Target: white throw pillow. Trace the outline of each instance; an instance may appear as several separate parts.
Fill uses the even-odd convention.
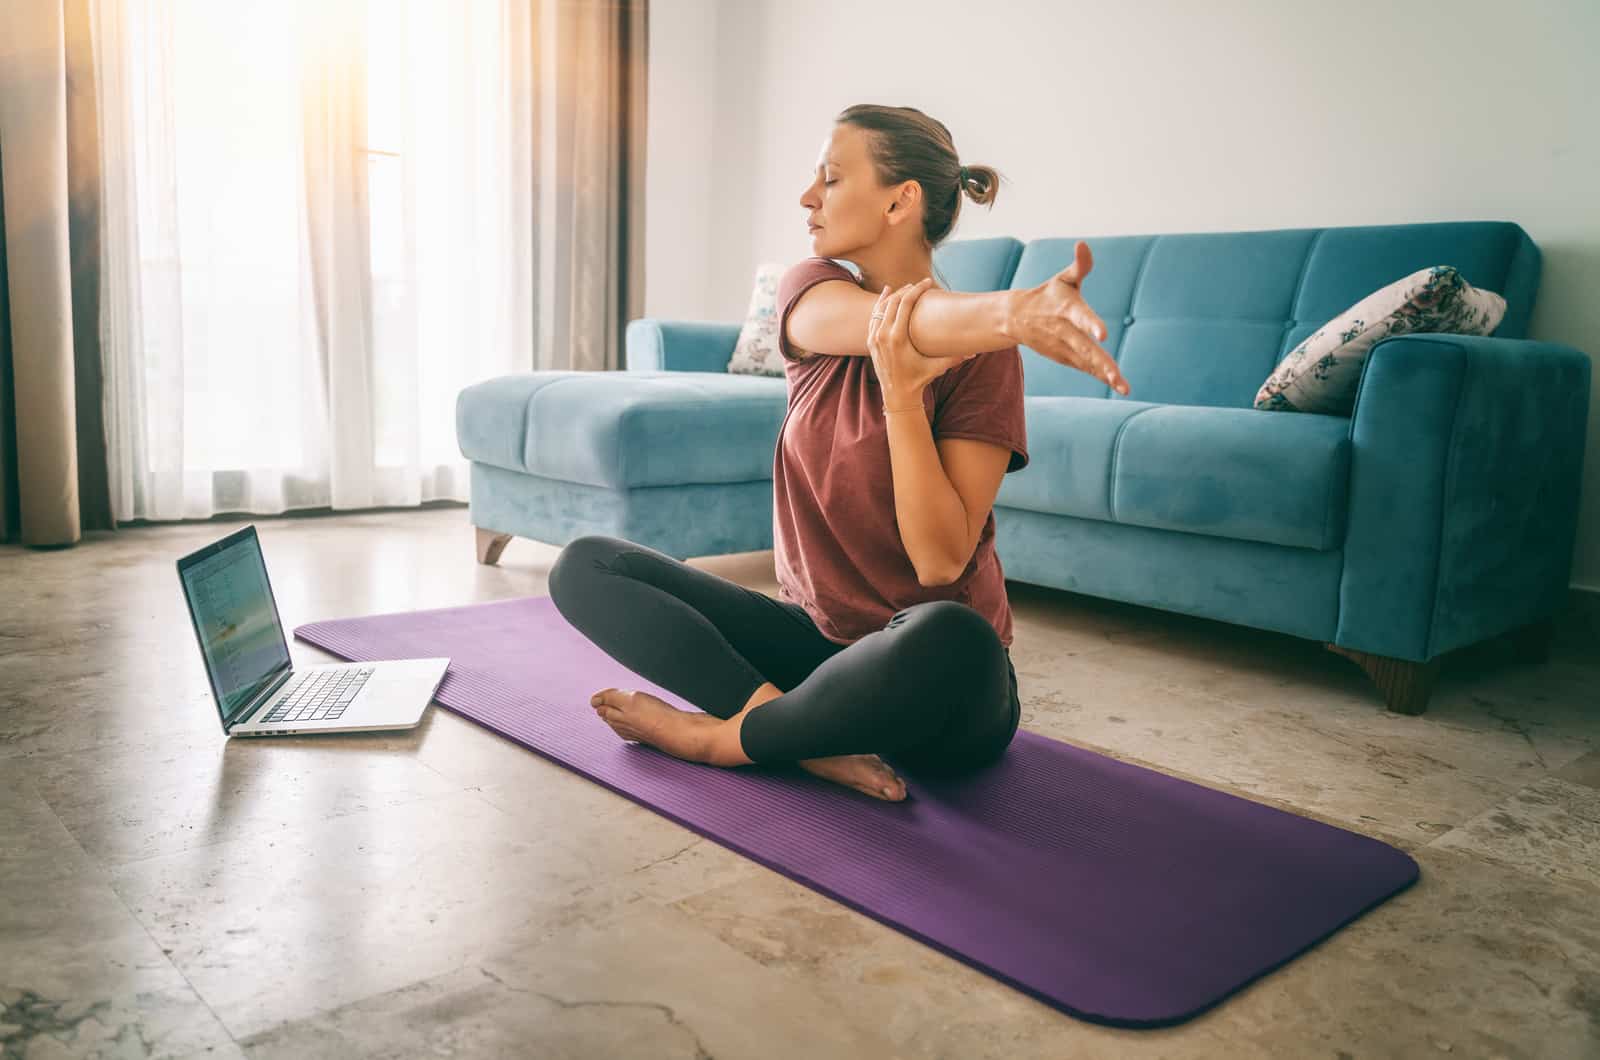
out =
[[[772,376],[784,376],[784,359],[778,345],[778,309],[776,302],[778,283],[786,268],[780,264],[762,264],[756,269],[755,282],[745,319],[726,370],[731,374],[750,374]]]
[[[1371,347],[1384,338],[1411,333],[1447,333],[1488,336],[1504,316],[1506,301],[1501,295],[1470,286],[1453,266],[1434,266],[1420,270],[1364,298],[1315,332],[1286,356],[1261,387],[1253,402],[1256,409],[1351,416],[1364,362]]]

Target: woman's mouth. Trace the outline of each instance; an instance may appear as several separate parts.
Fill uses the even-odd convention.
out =
[[[820,230],[821,226],[814,224],[808,224],[808,232],[814,232]]]

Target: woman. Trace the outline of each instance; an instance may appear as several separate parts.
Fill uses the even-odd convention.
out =
[[[955,225],[963,191],[981,204],[993,203],[999,175],[992,168],[961,166],[947,127],[912,108],[859,105],[840,113],[802,198],[816,255],[786,271],[777,292],[789,398],[773,464],[775,560],[781,599],[774,599],[640,545],[602,535],[584,536],[566,545],[549,575],[550,594],[565,618],[620,663],[706,711],[685,712],[641,691],[605,688],[590,703],[616,734],[691,761],[721,766],[787,761],[883,800],[905,799],[905,784],[880,754],[916,773],[960,774],[994,763],[1013,739],[1020,716],[1010,611],[994,543],[992,504],[1004,474],[1027,466],[1020,342],[1129,392],[1112,358],[1096,344],[1106,328],[1077,292],[1092,263],[1082,242],[1073,265],[1035,289],[957,294],[931,284],[932,252]],[[863,273],[859,282],[833,258],[852,261]]]

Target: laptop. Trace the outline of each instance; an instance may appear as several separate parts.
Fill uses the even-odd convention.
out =
[[[445,673],[448,657],[327,664],[296,668],[290,657],[255,529],[252,524],[177,561],[178,572],[225,735],[244,737],[410,729],[418,725]]]

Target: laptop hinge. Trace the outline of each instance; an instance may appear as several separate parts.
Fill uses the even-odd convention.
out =
[[[292,667],[286,667],[281,674],[248,702],[228,727],[230,729],[251,720],[252,715],[271,699],[272,695],[286,682],[293,673]]]

